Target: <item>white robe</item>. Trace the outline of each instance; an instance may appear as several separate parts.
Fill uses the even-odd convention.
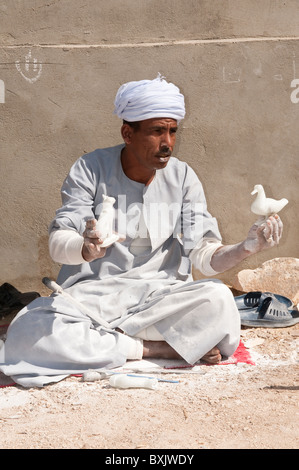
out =
[[[230,290],[217,279],[192,280],[191,261],[208,276],[216,274],[209,264],[211,256],[221,243],[217,222],[208,212],[202,186],[193,170],[185,163],[172,157],[164,169],[157,171],[154,179],[149,186],[130,180],[123,172],[120,157],[123,144],[112,148],[97,150],[80,158],[72,167],[62,187],[62,204],[49,228],[50,235],[57,230],[73,231],[76,239],[70,251],[66,250],[63,256],[71,263],[62,265],[57,281],[72,297],[100,316],[112,326],[108,329],[100,326],[60,294],[39,298],[19,312],[8,329],[6,341],[0,352],[0,370],[25,387],[40,386],[57,381],[72,373],[81,373],[91,368],[111,368],[123,365],[126,361],[142,354],[142,342],[137,335],[144,337],[144,331],[151,327],[189,363],[194,364],[216,345],[224,356],[232,355],[239,343],[240,317]],[[115,230],[125,235],[127,239],[108,248],[105,257],[88,263],[81,258],[82,235],[87,220],[100,214],[103,193],[115,198]],[[143,245],[139,223],[142,219],[146,232]],[[121,327],[125,334],[114,330]]]

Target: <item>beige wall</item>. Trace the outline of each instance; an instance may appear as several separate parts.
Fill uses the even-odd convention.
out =
[[[299,105],[299,39],[299,4],[296,0],[42,0],[0,0],[0,179],[1,197],[0,258],[1,262],[0,283],[9,282],[22,290],[37,290],[43,293],[42,276],[56,277],[59,267],[49,259],[47,244],[47,227],[60,203],[60,187],[72,163],[84,153],[121,142],[119,120],[112,114],[114,97],[119,86],[125,81],[156,77],[158,71],[178,85],[186,97],[187,115],[180,127],[175,155],[189,163],[203,182],[210,211],[217,217],[225,243],[234,243],[244,238],[255,217],[250,211],[253,184],[262,183],[268,195],[276,198],[285,197],[291,201],[281,214],[285,225],[284,238],[279,248],[253,257],[241,264],[238,268],[255,267],[267,259],[279,256],[298,256],[298,189]],[[229,283],[237,269],[233,269],[220,277]]]

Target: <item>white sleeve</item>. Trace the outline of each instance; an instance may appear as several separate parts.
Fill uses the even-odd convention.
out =
[[[81,264],[86,262],[82,255],[83,237],[77,232],[73,230],[68,230],[56,230],[51,233],[49,237],[49,252],[51,257],[54,261],[58,263],[72,265],[76,265]]]
[[[197,269],[206,276],[213,276],[219,273],[212,268],[210,262],[211,264],[211,259],[216,250],[223,245],[218,239],[206,237],[190,252],[189,257],[195,269]]]

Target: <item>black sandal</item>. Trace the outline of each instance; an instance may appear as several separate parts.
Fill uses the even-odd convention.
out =
[[[32,292],[22,293],[9,283],[5,283],[0,286],[0,318],[3,318],[11,313],[16,313],[35,299],[41,295],[36,292]]]
[[[252,309],[256,310],[263,302],[267,298],[271,297],[271,298],[275,299],[286,306],[287,309],[293,306],[293,302],[288,298],[284,296],[278,294],[274,294],[269,292],[262,293],[261,291],[253,291],[239,296],[235,296],[235,300],[238,310]]]

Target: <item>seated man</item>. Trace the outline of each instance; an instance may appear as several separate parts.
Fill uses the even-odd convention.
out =
[[[78,159],[72,167],[62,186],[62,204],[50,226],[49,248],[52,258],[62,265],[57,281],[76,303],[57,293],[34,300],[16,316],[9,328],[6,341],[0,353],[0,370],[25,387],[40,386],[57,381],[73,373],[82,373],[88,369],[111,368],[121,366],[131,359],[152,358],[182,358],[192,365],[201,359],[214,364],[233,354],[239,343],[240,317],[231,291],[219,280],[209,278],[232,267],[250,255],[278,244],[282,233],[282,223],[278,216],[270,217],[263,226],[253,225],[244,241],[234,245],[223,246],[216,220],[208,212],[203,188],[194,171],[185,163],[172,156],[178,124],[185,116],[184,97],[175,85],[158,76],[156,80],[145,80],[127,83],[119,88],[115,101],[115,112],[123,121],[121,131],[124,143],[111,148],[99,149]],[[101,210],[103,194],[114,198],[114,231],[123,235],[122,239],[107,247],[96,229],[96,220]],[[194,282],[191,271],[192,264],[208,278]],[[88,312],[98,315],[103,321],[96,322]]]

